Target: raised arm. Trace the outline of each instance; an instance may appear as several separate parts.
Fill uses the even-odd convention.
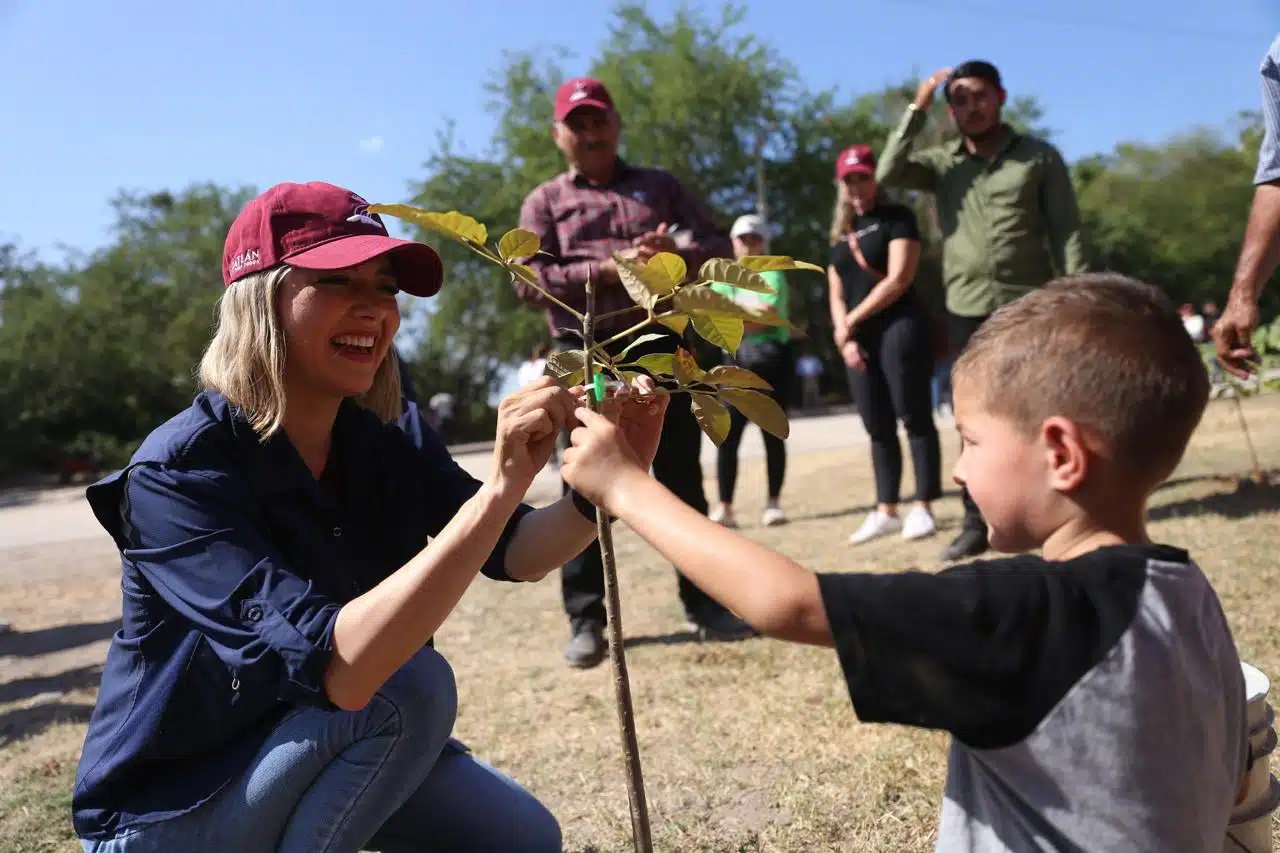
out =
[[[1047,233],[1047,238],[1054,266],[1059,275],[1076,275],[1086,271],[1082,241],[1080,218],[1076,196],[1067,166],[1057,149],[1051,147],[1046,164],[1045,180],[1042,186],[1042,201]]]

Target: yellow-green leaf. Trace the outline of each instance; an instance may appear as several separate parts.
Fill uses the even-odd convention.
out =
[[[695,317],[718,317],[742,319],[753,319],[752,311],[738,304],[728,297],[704,285],[680,289],[676,294],[673,300],[677,309]]]
[[[740,264],[724,258],[714,258],[705,262],[700,269],[699,275],[702,280],[728,284],[743,290],[767,294],[775,293],[774,289],[756,272]]]
[[[673,360],[673,376],[682,387],[701,380],[706,373],[697,363],[693,355],[681,346],[676,350]]]
[[[652,287],[648,280],[655,278],[655,271],[649,269],[644,265],[631,262],[621,257],[615,253],[614,258],[620,280],[624,287],[635,303],[650,311],[656,303],[657,296],[666,291],[661,290],[662,283]]]
[[[655,255],[647,262],[646,267],[654,273],[653,277],[645,282],[651,289],[655,286],[661,284],[665,285],[664,289],[658,292],[667,293],[684,283],[687,273],[686,262],[678,254],[662,252]]]
[[[536,254],[540,249],[540,239],[532,232],[521,228],[517,228],[505,233],[499,242],[498,249],[500,257],[505,261],[509,261],[513,259],[530,257]]]
[[[654,340],[666,339],[668,336],[662,333],[647,333],[634,340],[629,344],[618,354],[618,358],[624,357],[630,350],[639,345]]]
[[[785,413],[773,399],[757,391],[740,388],[722,387],[719,393],[720,397],[731,404],[750,420],[766,431],[785,440],[789,435],[789,422]]]
[[[744,324],[741,319],[728,317],[695,315],[691,321],[695,331],[707,341],[729,352],[736,352],[740,346],[744,332]]]
[[[568,388],[583,384],[585,380],[585,361],[584,354],[578,350],[554,352],[547,360],[544,370],[544,375],[553,376],[562,387]]]
[[[689,323],[689,316],[682,314],[674,313],[668,315],[655,318],[658,322],[674,331],[678,334],[683,335]]]
[[[651,353],[637,359],[633,365],[655,376],[671,376],[674,369],[674,356],[669,353]]]
[[[442,213],[429,211],[409,205],[399,204],[380,205],[370,205],[368,209],[370,213],[385,214],[411,222],[434,232],[465,242],[469,242],[483,246],[487,239],[487,231],[484,225],[473,218],[457,211]]]
[[[706,383],[722,387],[741,388],[760,388],[769,390],[773,387],[764,379],[752,371],[733,365],[719,365],[711,369],[703,380]]]
[[[730,414],[727,408],[712,395],[701,393],[691,393],[691,409],[700,427],[717,446],[723,443],[729,433],[731,422]]]
[[[791,256],[746,256],[737,259],[737,263],[750,270],[757,272],[776,270],[806,270],[820,272],[826,272],[823,268],[807,262],[794,260]]]

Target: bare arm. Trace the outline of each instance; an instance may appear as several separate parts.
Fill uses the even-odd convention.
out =
[[[765,635],[788,641],[825,646],[834,644],[815,573],[772,550],[707,519],[637,467],[630,468],[620,481],[609,509],[698,586]]]
[[[331,701],[345,710],[363,709],[378,688],[440,628],[491,553],[508,520],[519,503],[520,494],[501,493],[486,485],[463,507],[437,538],[405,565],[374,588],[341,607],[334,624],[332,656],[325,675],[325,689]]]
[[[897,301],[907,290],[914,279],[920,254],[920,243],[916,240],[900,238],[890,241],[888,249],[888,274],[878,282],[861,302],[847,313],[846,322],[849,327],[856,327]]]
[[[1256,189],[1242,247],[1235,272],[1229,300],[1258,302],[1263,285],[1271,278],[1280,262],[1280,182],[1259,185]]]
[[[597,531],[595,522],[589,520],[573,505],[572,498],[566,495],[548,506],[538,509],[521,519],[508,547],[505,565],[508,575],[513,579],[525,581],[539,581],[556,568],[566,563],[579,554],[595,539]]]

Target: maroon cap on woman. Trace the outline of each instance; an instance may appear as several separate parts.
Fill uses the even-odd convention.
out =
[[[430,296],[438,292],[443,280],[443,266],[437,253],[425,244],[390,237],[379,215],[368,213],[368,202],[352,191],[323,182],[277,184],[248,203],[229,229],[223,252],[223,282],[228,286],[247,275],[284,263],[302,269],[323,271],[345,269],[388,254],[393,256],[398,287],[415,296]]]
[[[837,180],[842,180],[846,175],[857,173],[874,177],[876,168],[876,159],[873,151],[869,145],[852,145],[840,153],[836,165],[836,174]]]

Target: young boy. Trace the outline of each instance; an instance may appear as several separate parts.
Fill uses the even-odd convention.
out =
[[[649,478],[608,420],[583,409],[562,472],[570,484],[635,530],[698,585],[767,636],[836,648],[858,718],[946,730],[952,734],[938,851],[1221,851],[1229,815],[1247,769],[1248,745],[1243,679],[1234,641],[1214,589],[1185,551],[1149,541],[1145,528],[1146,500],[1178,464],[1207,403],[1209,383],[1198,353],[1168,300],[1148,285],[1111,274],[1059,279],[996,312],[972,339],[953,370],[954,409],[964,445],[953,476],[970,490],[988,524],[991,546],[1005,553],[1043,551],[978,562],[935,573],[817,574],[700,516]]]

